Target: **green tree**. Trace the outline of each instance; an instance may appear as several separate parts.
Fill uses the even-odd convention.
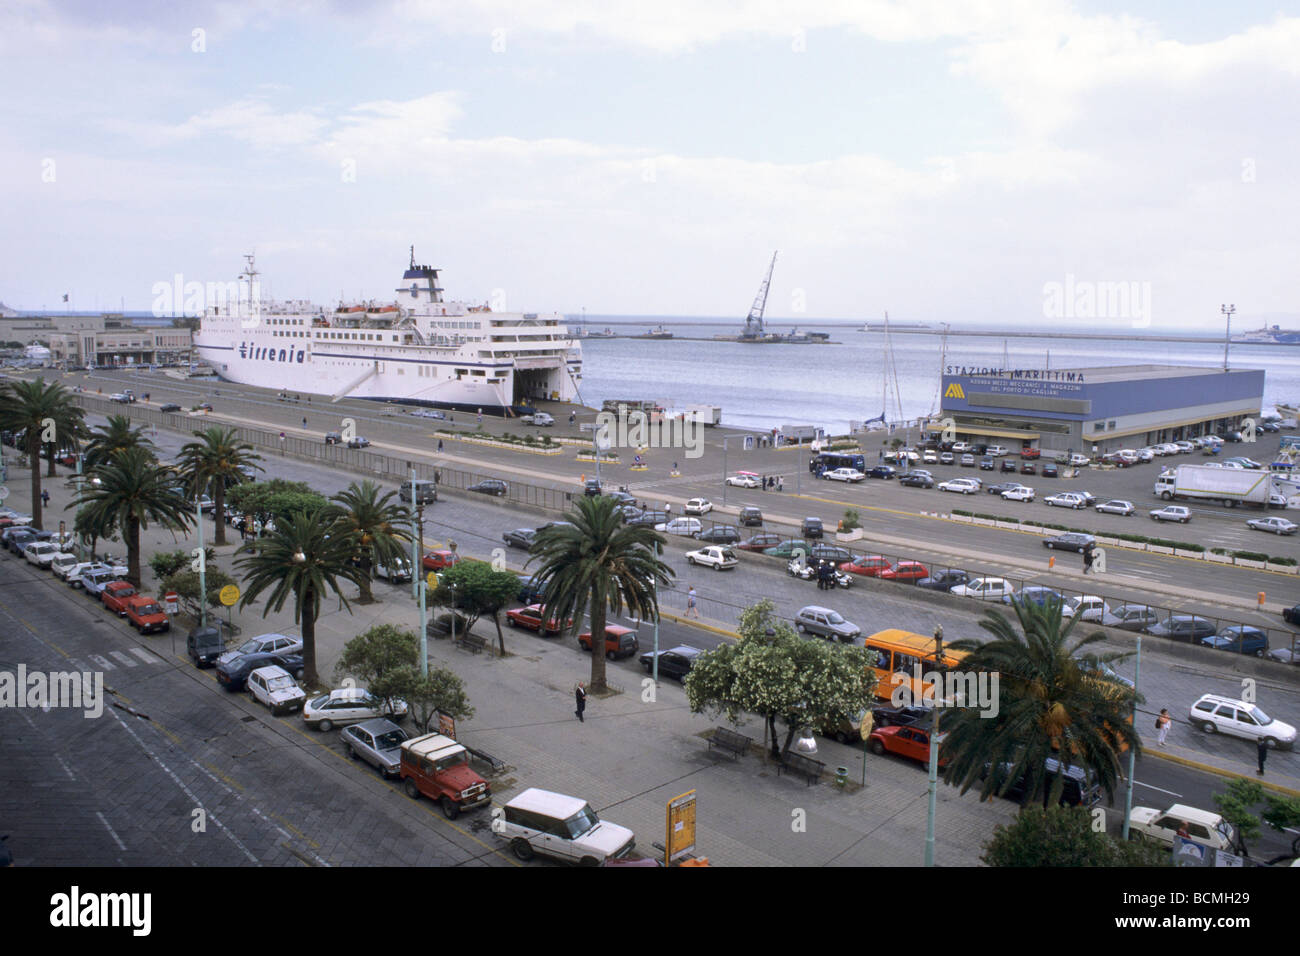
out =
[[[160,586],[163,592],[175,591],[187,610],[197,617],[200,609],[200,575],[186,564],[163,579]],[[209,562],[205,570],[203,583],[206,589],[206,607],[212,608],[220,606],[220,592],[226,586],[238,583],[233,577]]]
[[[440,712],[459,720],[472,718],[476,712],[471,706],[461,678],[453,672],[444,668],[430,668],[428,675],[421,675],[416,667],[406,667],[396,678],[397,685],[403,689],[401,695],[408,705],[408,712],[415,726],[425,733],[430,732]]]
[[[495,570],[486,561],[462,560],[439,575],[439,587],[431,595],[435,606],[455,607],[467,618],[470,627],[482,616],[491,617],[498,635],[500,654],[505,655],[504,638],[500,622],[500,611],[515,600],[519,592],[519,577],[512,572]]]
[[[547,594],[543,615],[581,622],[589,613],[593,637],[590,689],[594,694],[606,690],[604,655],[595,652],[605,632],[607,610],[622,614],[624,607],[639,620],[654,620],[658,613],[656,582],[666,584],[675,573],[656,556],[665,539],[647,526],[626,526],[615,498],[583,496],[565,516],[566,524],[556,524],[537,532],[528,561],[540,560],[541,565],[536,574],[537,585]]]
[[[359,602],[363,604],[373,603],[372,581],[374,565],[381,564],[391,569],[400,564],[409,564],[412,518],[410,509],[394,500],[395,492],[384,493],[375,483],[365,480],[359,483],[353,481],[349,487],[332,498],[335,508],[333,513],[336,526],[352,540],[364,574],[361,580]]]
[[[226,493],[226,500],[233,508],[244,513],[273,518],[277,524],[295,514],[325,509],[329,504],[328,499],[314,490],[306,483],[274,478],[263,482],[242,483],[229,488]]]
[[[1092,814],[1084,808],[1055,806],[1048,807],[1026,807],[1012,823],[997,826],[981,857],[986,865],[1000,867],[1084,867],[1171,866],[1168,852],[1151,845],[1115,840],[1105,832],[1094,828]]]
[[[198,440],[184,444],[180,451],[181,471],[191,495],[196,497],[209,492],[214,502],[215,546],[225,546],[225,504],[227,488],[241,484],[244,477],[242,468],[260,469],[261,458],[251,445],[238,439],[234,428],[212,427],[193,433]]]
[[[43,439],[52,438],[52,447],[57,448],[62,441],[73,446],[84,432],[84,413],[68,390],[58,383],[38,379],[6,382],[0,390],[0,429],[17,433],[24,432],[24,446],[31,470],[31,502],[32,526],[43,530],[40,459]]]
[[[333,591],[350,613],[351,608],[340,587],[341,580],[359,585],[362,571],[351,564],[353,544],[347,535],[337,534],[328,508],[293,513],[277,523],[275,531],[263,538],[258,550],[237,558],[236,566],[245,576],[245,588],[240,607],[251,605],[264,591],[271,591],[262,613],[279,612],[288,600],[293,599],[295,619],[301,626],[304,649],[304,667],[307,683],[315,685],[319,680],[316,668],[315,623],[320,615],[322,598],[327,591]]]
[[[127,550],[128,578],[138,589],[141,585],[140,548],[140,531],[153,522],[173,532],[186,529],[193,519],[186,501],[175,489],[176,476],[172,467],[159,464],[145,448],[134,448],[119,453],[98,469],[95,482],[84,483],[73,505],[83,508],[87,526],[101,530],[114,529],[120,533]]]
[[[745,711],[761,715],[767,724],[774,757],[787,752],[798,728],[825,726],[841,718],[860,713],[873,702],[876,679],[863,648],[800,638],[788,623],[776,617],[773,601],[766,599],[742,611],[739,643],[723,644],[698,658],[684,683],[691,712],[725,715],[730,723],[738,723]],[[783,746],[778,744],[777,720],[785,722],[787,730]]]
[[[998,611],[988,610],[979,625],[994,638],[983,645],[970,639],[953,642],[952,649],[970,652],[960,665],[963,671],[999,675],[997,714],[989,716],[976,707],[956,707],[944,715],[946,765],[943,778],[964,792],[979,784],[983,800],[1027,774],[1025,806],[1039,799],[1055,805],[1064,789],[1064,772],[1047,777],[1046,760],[1056,756],[1063,770],[1079,765],[1094,772],[1112,802],[1120,768],[1120,752],[1126,747],[1141,748],[1140,737],[1130,721],[1134,705],[1142,699],[1133,690],[1099,673],[1092,662],[1119,659],[1121,654],[1079,656],[1078,650],[1105,639],[1099,631],[1068,643],[1077,619],[1062,619],[1060,600],[1052,599],[1043,603],[1012,601],[1019,629]]]
[[[132,448],[144,448],[152,455],[156,456],[156,449],[152,441],[144,434],[145,426],[134,426],[127,415],[110,415],[105,426],[99,426],[91,431],[85,452],[84,469],[87,473],[94,471],[111,459],[117,453]]]
[[[335,677],[353,676],[375,696],[383,700],[387,706],[396,698],[405,699],[405,692],[411,683],[412,671],[417,667],[419,658],[419,639],[413,632],[386,624],[374,626],[346,643],[335,667]]]

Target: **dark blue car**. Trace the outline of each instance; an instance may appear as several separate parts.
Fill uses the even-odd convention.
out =
[[[544,593],[542,589],[538,586],[536,576],[518,575],[520,583],[520,590],[518,594],[518,600],[525,605],[537,604],[542,602]]]
[[[1266,634],[1258,628],[1238,625],[1224,628],[1217,633],[1202,639],[1201,643],[1205,646],[1227,651],[1263,657],[1269,649],[1269,643]]]
[[[218,682],[229,691],[236,691],[242,689],[248,676],[252,671],[264,666],[277,665],[281,667],[297,680],[302,678],[304,671],[303,655],[272,652],[255,653],[239,655],[228,661],[218,665],[216,673]]]

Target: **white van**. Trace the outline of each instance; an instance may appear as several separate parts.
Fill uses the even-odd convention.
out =
[[[437,492],[435,483],[427,480],[407,480],[400,485],[399,496],[403,502],[411,503],[414,499],[423,505],[437,501]]]
[[[526,861],[539,854],[583,865],[596,866],[608,858],[620,859],[631,853],[635,845],[634,833],[630,829],[601,820],[587,802],[577,798],[535,788],[529,788],[503,805],[501,817],[493,820],[493,830],[509,842],[511,850],[518,859]]]

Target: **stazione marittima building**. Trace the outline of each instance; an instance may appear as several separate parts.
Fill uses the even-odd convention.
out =
[[[1052,452],[1104,453],[1211,434],[1237,428],[1244,417],[1258,418],[1262,408],[1265,374],[1263,370],[1150,365],[1063,369],[1005,369],[948,365],[942,377],[941,418],[951,418],[958,441],[1003,445],[1014,451],[1028,444]],[[936,431],[943,426],[932,418],[929,429]]]

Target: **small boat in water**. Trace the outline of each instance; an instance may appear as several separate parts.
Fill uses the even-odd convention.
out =
[[[661,325],[643,334],[635,337],[641,339],[649,339],[664,340],[673,338],[673,333],[668,331]]]

